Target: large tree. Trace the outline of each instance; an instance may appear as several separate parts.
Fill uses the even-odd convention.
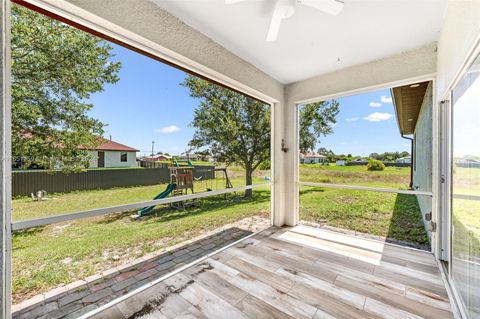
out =
[[[252,173],[263,163],[268,161],[270,156],[270,106],[249,97],[193,76],[187,76],[182,84],[190,90],[190,95],[200,100],[200,105],[195,111],[194,118],[191,124],[196,130],[194,136],[190,142],[190,146],[197,149],[208,149],[217,158],[228,163],[239,163],[245,169],[246,177],[246,185],[252,185]],[[331,101],[308,104],[300,110],[300,143],[304,149],[313,149],[320,135],[326,135],[332,133],[339,105],[337,101]],[[251,197],[253,191],[247,190],[244,196]]]
[[[339,112],[339,103],[335,100],[331,100],[329,101],[317,102],[304,105],[300,108],[299,115],[299,133],[300,139],[299,144],[300,152],[305,153],[314,150],[322,135],[325,136],[333,133],[333,128],[336,121],[336,117]]]
[[[187,76],[182,84],[189,89],[192,97],[199,99],[200,103],[194,114],[194,118],[191,124],[195,129],[194,135],[189,145],[197,149],[209,149],[211,153],[228,164],[238,163],[245,169],[246,179],[246,185],[252,185],[252,173],[258,168],[260,164],[268,160],[270,155],[270,106],[249,97],[193,76]],[[245,197],[252,197],[252,189],[245,191]]]
[[[101,92],[107,83],[115,83],[119,80],[118,73],[122,63],[112,61],[112,47],[106,41],[20,6],[12,4],[12,13],[12,154],[14,158],[21,158],[25,167],[34,163],[46,168],[60,166],[66,169],[78,169],[84,165],[87,160],[79,146],[87,148],[95,146],[99,141],[98,136],[103,133],[104,124],[87,114],[93,105],[87,102],[92,93]]]

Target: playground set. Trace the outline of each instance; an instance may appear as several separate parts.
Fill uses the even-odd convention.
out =
[[[194,181],[199,181],[203,179],[203,175],[197,178],[194,177],[194,166],[189,160],[186,166],[182,166],[175,160],[173,160],[173,165],[169,167],[170,173],[170,181],[165,190],[154,197],[154,200],[161,199],[171,196],[173,197],[187,195],[189,192],[194,195]],[[210,187],[206,187],[207,191],[213,191],[213,180],[216,179],[217,172],[221,172],[225,181],[225,188],[234,188],[228,176],[227,168],[214,168],[214,177],[210,182]],[[190,201],[181,201],[170,204],[170,207],[181,210],[191,207],[200,207],[200,202],[195,199]],[[138,211],[138,215],[134,216],[137,218],[143,217],[149,215],[154,210],[155,206],[149,206],[143,208]],[[224,199],[228,198],[226,193]]]

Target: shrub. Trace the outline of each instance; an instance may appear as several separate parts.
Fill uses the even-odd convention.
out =
[[[367,167],[367,170],[372,171],[383,171],[385,168],[385,166],[382,161],[377,160],[373,159],[369,159]]]

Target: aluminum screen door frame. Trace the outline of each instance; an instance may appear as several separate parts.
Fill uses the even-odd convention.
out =
[[[2,49],[1,72],[1,80],[2,94],[0,112],[0,131],[1,141],[0,145],[1,159],[0,171],[1,183],[0,202],[1,200],[1,212],[0,216],[1,222],[1,260],[0,265],[1,269],[0,310],[0,318],[10,318],[11,296],[11,211],[11,128],[11,104],[10,81],[11,77],[10,64],[10,2],[7,0],[1,0],[0,8],[1,12],[1,31]]]

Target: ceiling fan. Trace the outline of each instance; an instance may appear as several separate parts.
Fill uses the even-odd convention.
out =
[[[271,19],[266,38],[266,41],[272,42],[276,40],[280,29],[281,21],[290,17],[294,14],[297,6],[304,5],[335,16],[339,14],[343,8],[344,4],[342,1],[338,0],[276,0],[274,10]],[[249,0],[224,0],[227,5],[243,2]]]

